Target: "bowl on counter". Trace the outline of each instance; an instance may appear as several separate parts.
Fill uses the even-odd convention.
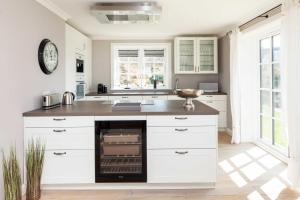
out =
[[[182,97],[180,98],[185,98],[186,100],[183,105],[186,108],[184,109],[190,110],[194,110],[195,106],[192,100],[194,99],[192,98],[196,98],[203,94],[204,92],[203,90],[189,89],[182,89],[177,91],[177,96]]]

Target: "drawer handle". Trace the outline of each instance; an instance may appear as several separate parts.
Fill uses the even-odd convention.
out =
[[[123,96],[122,97],[122,98],[127,99],[129,97]]]
[[[189,118],[186,117],[175,117],[176,120],[185,120]]]
[[[66,130],[65,129],[59,130],[58,129],[54,129],[53,132],[57,133],[66,132]]]
[[[98,99],[103,97],[92,97],[96,99]]]
[[[214,96],[205,96],[211,98]]]
[[[207,101],[207,103],[213,103],[213,101]]]
[[[66,154],[68,153],[64,152],[59,153],[57,152],[52,153],[57,156],[67,155]]]
[[[187,128],[181,129],[175,128],[175,131],[180,132],[184,132],[189,130]]]
[[[66,118],[53,118],[54,121],[62,121],[66,120]]]
[[[183,155],[188,154],[188,151],[175,151],[176,154]]]
[[[152,98],[158,98],[158,96],[152,96]]]

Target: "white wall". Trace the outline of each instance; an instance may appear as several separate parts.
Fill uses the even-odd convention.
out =
[[[0,106],[0,149],[8,150],[12,145],[16,145],[18,157],[21,164],[23,153],[23,126],[22,113],[40,107],[42,91],[54,91],[63,92],[64,88],[64,62],[65,42],[64,21],[59,18],[33,0],[0,0],[0,69],[1,73],[0,84],[1,91]],[[38,65],[37,54],[38,47],[40,42],[43,38],[48,38],[54,42],[57,46],[59,51],[59,65],[56,71],[51,75],[47,75],[43,74]],[[4,199],[3,198],[2,164],[0,166],[0,200]],[[2,152],[0,153],[0,163],[2,163]]]

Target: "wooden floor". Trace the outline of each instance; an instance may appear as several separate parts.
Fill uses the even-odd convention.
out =
[[[279,160],[258,147],[252,144],[231,145],[229,136],[224,133],[219,133],[219,154],[218,171],[217,184],[215,189],[179,190],[121,190],[99,191],[43,191],[42,200],[198,200],[202,199],[209,200],[234,200],[243,199],[258,200],[263,199],[268,200],[272,199],[291,200],[300,200],[300,194],[289,189],[285,176],[287,166]]]

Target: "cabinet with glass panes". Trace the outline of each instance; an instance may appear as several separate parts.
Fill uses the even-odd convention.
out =
[[[218,73],[217,46],[217,37],[176,37],[175,40],[174,50],[175,64],[175,74],[209,74]]]

